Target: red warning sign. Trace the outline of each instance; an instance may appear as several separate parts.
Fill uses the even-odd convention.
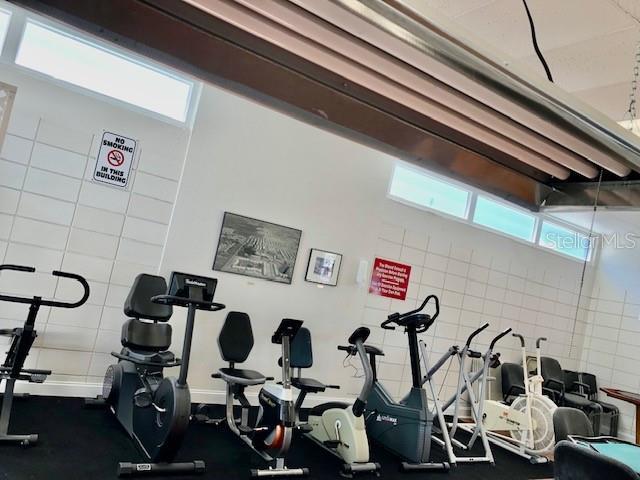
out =
[[[125,159],[124,154],[117,150],[112,150],[107,154],[107,159],[109,164],[115,167],[119,167],[123,164]]]
[[[380,258],[376,258],[374,262],[369,290],[370,293],[394,299],[405,300],[410,279],[411,266]]]

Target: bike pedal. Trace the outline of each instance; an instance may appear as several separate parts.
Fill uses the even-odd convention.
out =
[[[247,435],[251,434],[254,430],[254,429],[248,426],[240,425],[238,425],[238,429],[241,435]]]
[[[297,428],[303,433],[309,433],[313,431],[313,427],[311,425],[307,424],[302,424],[304,425],[299,425]]]
[[[30,374],[29,382],[34,383],[44,383],[47,377],[46,375],[42,374],[32,374],[31,376]]]
[[[341,442],[338,440],[327,440],[323,442],[323,445],[327,447],[332,449],[336,449],[340,444]]]

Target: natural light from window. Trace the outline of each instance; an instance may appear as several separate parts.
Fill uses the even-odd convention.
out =
[[[540,232],[539,245],[573,257],[582,260],[588,259],[590,250],[589,247],[589,238],[585,235],[581,234],[570,229],[544,220]]]
[[[422,207],[426,207],[461,218],[466,218],[470,193],[449,183],[424,174],[413,169],[397,166],[394,171],[389,193],[398,199],[412,203]]]
[[[11,12],[4,10],[0,9],[0,51],[2,50],[5,41],[9,26],[11,18]]]
[[[527,241],[532,241],[534,237],[536,224],[536,217],[532,215],[482,196],[478,196],[475,210],[473,218],[473,222],[484,226]]]
[[[38,23],[27,21],[23,37],[15,60],[17,64],[61,80],[148,110],[181,122],[186,122],[192,91],[194,87],[193,82],[174,76],[97,46],[80,40]]]

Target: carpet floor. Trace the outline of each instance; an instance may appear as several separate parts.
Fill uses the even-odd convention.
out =
[[[83,408],[83,399],[51,397],[31,397],[24,399],[15,399],[9,433],[37,433],[41,436],[38,444],[28,448],[10,444],[0,445],[0,480],[88,479],[92,480],[115,479],[117,464],[121,461],[144,461],[118,422],[107,410]],[[208,469],[204,475],[190,478],[233,480],[249,478],[249,468],[265,468],[260,458],[224,426],[196,424],[190,426],[177,460],[205,460]],[[371,458],[382,465],[381,478],[393,480],[406,477],[455,480],[523,480],[552,478],[552,465],[534,465],[497,447],[493,449],[497,465],[461,465],[445,473],[400,473],[398,461],[381,448],[373,446]],[[339,460],[307,439],[294,439],[287,461],[289,467],[309,467],[311,479],[338,479]],[[444,461],[441,450],[434,445],[432,451],[433,461]],[[375,478],[364,474],[361,478]]]

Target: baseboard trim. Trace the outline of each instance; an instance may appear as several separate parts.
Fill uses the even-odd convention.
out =
[[[40,384],[17,382],[15,388],[15,393],[28,393],[33,395],[61,397],[90,398],[95,397],[102,393],[102,384],[96,383],[72,382],[49,381]],[[225,404],[226,392],[222,390],[190,389],[192,403]],[[342,397],[316,396],[306,396],[304,407],[312,407],[327,402],[339,402],[352,403],[353,399]],[[258,390],[246,392],[247,398],[256,405],[258,397]]]

